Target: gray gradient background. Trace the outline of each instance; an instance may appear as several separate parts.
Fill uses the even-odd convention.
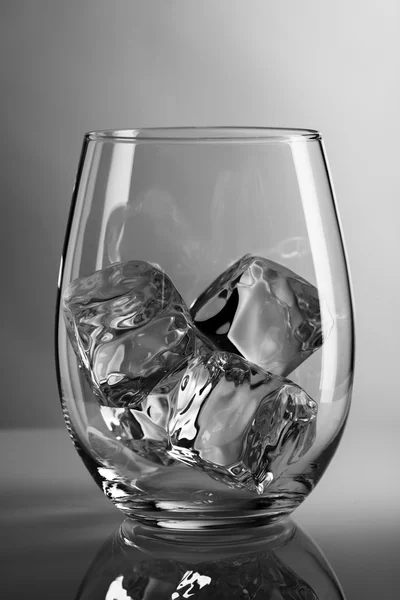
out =
[[[20,516],[28,514],[40,524],[51,517],[56,490],[62,500],[57,510],[67,518],[84,506],[111,512],[115,509],[96,490],[63,430],[54,370],[53,327],[58,266],[83,133],[100,128],[179,125],[245,125],[307,127],[321,129],[327,146],[352,274],[357,322],[357,367],[352,410],[343,441],[325,478],[296,514],[326,552],[351,599],[397,599],[400,513],[398,474],[400,427],[400,397],[397,383],[400,327],[399,288],[400,91],[400,5],[397,0],[276,1],[262,0],[68,0],[4,0],[0,3],[1,19],[2,210],[0,236],[2,263],[1,323],[2,407],[0,425],[4,430],[0,436],[5,501],[11,508],[4,513],[7,523],[24,523]],[[26,549],[25,533],[20,546]]]
[[[53,320],[59,259],[83,134],[95,128],[178,125],[247,125],[309,127],[323,131],[334,180],[352,274],[357,320],[357,373],[352,416],[358,419],[400,419],[399,392],[393,388],[393,375],[398,369],[398,334],[400,330],[398,258],[400,254],[398,193],[400,185],[399,151],[400,121],[398,114],[400,103],[400,7],[397,0],[340,0],[335,2],[246,0],[152,0],[140,1],[73,0],[68,2],[40,0],[2,1],[2,87],[1,101],[2,128],[2,210],[0,239],[3,268],[1,303],[2,326],[3,408],[0,426],[53,426],[62,424],[53,365]]]

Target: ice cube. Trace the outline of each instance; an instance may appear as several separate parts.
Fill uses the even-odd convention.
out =
[[[119,408],[105,406],[101,406],[100,409],[104,420],[117,441],[136,454],[152,462],[165,465],[173,464],[175,461],[168,456],[167,452],[168,442],[168,438],[165,431],[154,423],[148,415],[139,409]]]
[[[216,349],[236,353],[265,370],[278,375],[286,376],[322,345],[323,339],[332,323],[325,323],[322,327],[320,305],[317,289],[312,285],[288,269],[274,262],[258,256],[246,255],[235,263],[209,286],[192,305],[191,313],[195,326],[214,343]]]
[[[288,466],[301,458],[311,447],[315,439],[317,404],[298,386],[286,379],[266,372],[238,356],[225,352],[213,352],[206,356],[198,356],[191,360],[178,385],[172,393],[169,433],[171,448],[169,452],[171,457],[207,472],[211,477],[232,487],[262,494],[273,479],[278,478]]]
[[[93,391],[102,405],[117,407],[133,407],[139,404],[167,374],[186,363],[195,350],[195,336],[188,309],[179,293],[168,276],[159,268],[145,261],[128,261],[110,266],[87,277],[75,280],[67,288],[63,297],[63,308],[70,340]]]
[[[119,408],[107,406],[100,406],[100,410],[105,423],[115,439],[126,448],[133,451],[138,455],[154,463],[161,464],[168,466],[176,462],[167,454],[168,444],[168,435],[167,431],[170,406],[171,393],[180,380],[181,375],[179,371],[164,379],[136,408]]]

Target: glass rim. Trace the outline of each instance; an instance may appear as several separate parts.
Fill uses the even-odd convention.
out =
[[[85,140],[90,141],[103,141],[137,143],[245,143],[269,143],[284,142],[289,143],[322,140],[322,136],[319,131],[310,129],[279,127],[227,126],[197,127],[181,126],[177,127],[150,127],[131,129],[94,130],[85,134]]]

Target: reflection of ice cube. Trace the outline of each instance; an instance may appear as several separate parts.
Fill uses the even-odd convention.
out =
[[[109,587],[105,600],[164,600],[260,600],[319,600],[331,598],[343,598],[342,593],[317,595],[309,583],[302,578],[300,565],[294,572],[290,566],[291,550],[284,560],[279,557],[275,549],[281,549],[284,542],[282,537],[272,550],[266,545],[257,551],[243,552],[240,556],[237,550],[233,553],[219,551],[219,557],[209,556],[209,552],[215,553],[215,546],[202,546],[202,552],[197,552],[196,563],[188,554],[185,546],[178,558],[166,554],[163,558],[142,552],[141,560],[134,559],[135,555],[129,555],[126,548],[120,549],[120,542],[118,537],[112,553],[113,560],[123,552],[124,559],[117,562],[119,569],[118,574]],[[99,562],[100,571],[93,571],[93,579],[104,573],[108,584],[111,571],[105,568],[103,554]],[[90,576],[79,600],[90,597],[85,592],[93,582]],[[309,575],[306,570],[303,575],[309,580]],[[322,588],[327,579],[322,579]]]
[[[63,306],[69,337],[91,387],[103,405],[118,407],[135,406],[172,370],[185,363],[194,351],[195,340],[188,310],[183,300],[168,276],[158,268],[145,261],[130,261],[113,265],[86,277],[73,281],[66,290],[63,297]]]
[[[302,389],[288,380],[265,372],[236,355],[225,352],[215,352],[205,356],[200,356],[191,360],[179,384],[172,393],[172,414],[169,422],[170,456],[187,464],[200,468],[214,478],[234,488],[245,489],[262,494],[273,479],[279,477],[286,468],[304,455],[314,442],[315,434],[317,405]]]
[[[242,355],[245,359],[256,364],[265,370],[280,375],[287,375],[320,347],[327,332],[327,324],[322,328],[320,306],[317,289],[309,283],[285,267],[264,258],[247,255],[234,264],[211,284],[194,303],[191,309],[191,313],[195,326],[213,342],[218,349]]]

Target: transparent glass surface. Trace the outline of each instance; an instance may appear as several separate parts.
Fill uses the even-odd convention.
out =
[[[231,537],[231,533],[221,536],[210,533],[191,537],[187,532],[184,536],[155,535],[154,531],[127,520],[104,545],[86,574],[77,595],[77,600],[123,600],[177,600],[181,598],[206,599],[247,600],[345,600],[339,583],[332,569],[316,544],[292,522],[286,521],[272,527],[260,528],[253,538]]]
[[[92,476],[112,502],[127,515],[148,523],[174,529],[199,529],[258,525],[280,519],[294,510],[316,486],[338,446],[348,414],[353,374],[353,319],[348,273],[332,188],[321,136],[316,131],[275,129],[188,129],[184,128],[93,132],[85,136],[73,199],[60,272],[57,330],[58,375],[62,406],[71,438]]]

